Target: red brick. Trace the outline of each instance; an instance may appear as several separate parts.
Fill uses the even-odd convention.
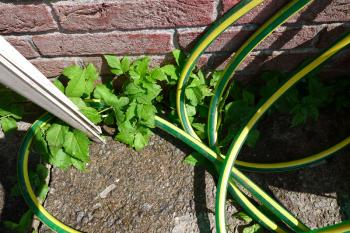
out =
[[[290,1],[288,0],[267,0],[262,3],[249,12],[240,19],[238,20],[236,24],[262,24],[271,16],[287,3]],[[223,0],[222,7],[223,5],[223,13],[225,12],[238,2],[237,1],[231,0]]]
[[[241,1],[239,0],[223,0],[222,5],[222,10],[223,12],[221,13],[227,12],[227,11]]]
[[[41,53],[46,56],[75,56],[94,55],[109,54],[126,55],[149,54],[160,54],[169,52],[173,49],[172,44],[172,34],[167,32],[157,33],[159,32],[136,32],[134,33],[107,33],[85,34],[52,34],[33,36],[33,41]]]
[[[1,4],[0,2],[0,34],[18,33],[29,32],[39,32],[51,30],[58,28],[51,14],[50,8],[42,4],[38,5],[19,5]]]
[[[64,68],[71,65],[77,64],[77,59],[75,58],[49,58],[51,59],[43,58],[37,58],[39,59],[30,60],[31,63],[35,66],[47,77],[52,77],[60,75]]]
[[[346,22],[350,22],[350,1],[346,0],[318,0],[314,1],[297,15],[288,22],[296,22],[304,24],[319,23],[325,23]]]
[[[156,0],[136,1],[126,0],[124,1],[101,3],[75,3],[71,1],[65,2],[55,3],[54,8],[59,18],[60,23],[64,29],[71,31],[113,30],[114,29],[132,29],[155,28],[166,28],[184,26],[194,26],[205,25],[211,23],[213,19],[214,9],[214,0]]]
[[[21,54],[27,58],[34,58],[39,56],[39,54],[35,51],[33,47],[30,43],[28,38],[22,37],[6,37],[6,40],[16,48]]]
[[[281,27],[283,28],[278,29],[262,41],[257,48],[258,50],[265,49],[272,49],[276,50],[285,49],[289,49],[302,48],[313,47],[314,42],[315,38],[319,31],[320,30],[316,27],[291,28],[285,27]]]
[[[222,33],[212,44],[212,45],[207,48],[206,52],[228,51],[231,52],[239,48],[249,36],[253,32],[250,30],[238,28],[231,28]],[[190,30],[187,29],[183,30],[179,30],[178,37],[178,42],[181,48],[187,50],[191,49],[194,45],[197,39],[201,37],[203,30]]]

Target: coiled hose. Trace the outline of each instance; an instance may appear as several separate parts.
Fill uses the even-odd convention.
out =
[[[350,137],[323,151],[305,158],[287,162],[277,163],[254,163],[235,160],[250,131],[267,110],[289,89],[305,76],[323,64],[339,51],[350,44],[350,33],[348,33],[312,61],[302,66],[265,102],[261,105],[253,116],[237,135],[231,144],[226,155],[222,155],[217,146],[218,113],[220,109],[220,102],[225,101],[225,94],[229,89],[228,84],[233,77],[236,69],[259,43],[290,17],[295,14],[313,0],[293,0],[274,15],[253,34],[235,54],[225,69],[223,75],[216,86],[210,106],[208,120],[208,127],[209,147],[202,142],[192,128],[186,112],[185,101],[185,90],[188,79],[198,59],[205,49],[227,28],[245,14],[258,5],[264,0],[243,0],[212,25],[197,43],[187,60],[182,71],[178,84],[177,99],[177,108],[179,117],[184,131],[159,116],[155,116],[156,126],[184,142],[212,162],[220,175],[218,185],[216,199],[216,230],[221,233],[226,232],[225,205],[227,191],[253,219],[270,231],[279,232],[330,232],[335,233],[350,232],[350,221],[345,221],[339,224],[312,231],[240,171],[279,172],[302,168],[320,161],[330,156],[350,143]],[[38,129],[51,121],[54,117],[49,114],[45,114],[32,125],[25,137],[19,151],[18,172],[20,187],[25,200],[36,216],[45,224],[56,232],[66,232],[73,233],[78,231],[64,224],[51,215],[40,203],[36,197],[31,186],[28,174],[28,163],[30,148],[35,133]],[[268,217],[253,204],[239,188],[237,183],[247,190],[286,225],[281,226]]]

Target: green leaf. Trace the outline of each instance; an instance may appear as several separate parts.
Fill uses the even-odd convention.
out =
[[[46,139],[50,147],[62,147],[63,143],[64,145],[66,134],[68,133],[69,127],[67,126],[56,123],[53,123],[50,128],[47,130]]]
[[[17,129],[17,124],[15,120],[13,118],[9,117],[5,117],[0,120],[0,121],[2,129],[5,134],[15,130]]]
[[[128,57],[124,57],[121,61],[121,69],[124,74],[128,72],[129,71],[131,62],[129,58]]]
[[[120,59],[113,55],[104,55],[104,59],[105,58],[107,62],[109,67],[111,68],[110,70],[113,74],[118,75],[119,75],[123,74],[122,67],[120,60]]]
[[[80,76],[72,76],[70,81],[68,83],[65,91],[67,96],[70,97],[80,97],[84,94],[86,85],[85,74],[85,69],[84,69]]]
[[[84,107],[79,110],[91,121],[95,124],[99,124],[102,120],[102,119],[98,111],[95,109],[91,107]]]
[[[183,162],[192,166],[200,166],[207,167],[211,165],[211,162],[208,160],[203,156],[200,153],[196,152],[192,152],[191,154],[187,155],[183,161]]]
[[[184,62],[186,57],[184,53],[180,50],[176,49],[177,50],[173,50],[172,53],[173,56],[175,60],[177,65],[179,66],[183,66],[182,65]]]
[[[126,116],[125,120],[128,121],[130,121],[134,116],[135,118],[136,112],[136,107],[137,105],[135,100],[131,103],[130,103],[128,108],[126,112]]]
[[[258,224],[254,224],[254,225],[247,227],[246,226],[243,230],[243,233],[258,233],[263,232],[263,231],[262,227]]]
[[[136,128],[135,130],[130,124],[130,128],[127,126],[122,126],[130,123],[127,121],[125,122],[119,126],[119,130],[120,132],[116,135],[115,139],[128,145],[130,145],[132,146],[134,141],[135,135]]]
[[[53,83],[63,94],[65,92],[65,88],[61,81],[57,79],[53,81]]]
[[[167,80],[167,78],[165,74],[162,69],[158,68],[154,69],[153,69],[149,77],[150,77],[150,81],[162,81]]]
[[[148,143],[148,140],[146,135],[145,137],[142,133],[138,132],[139,133],[136,133],[134,141],[134,147],[136,151],[139,151],[143,149]]]
[[[74,158],[74,157],[69,158],[71,159],[71,162],[74,167],[81,171],[85,171],[86,167],[86,162],[82,161],[79,160]]]
[[[169,77],[169,79],[167,79],[168,84],[173,85],[175,85],[179,77],[178,78],[177,69],[174,65],[166,65],[162,67],[161,66],[162,71],[166,74],[167,77]]]
[[[63,76],[64,74],[67,78],[72,79],[78,79],[83,75],[83,71],[84,72],[82,68],[76,65],[74,65],[72,66],[66,67],[63,71]]]
[[[210,80],[210,86],[214,88],[219,80],[223,74],[225,72],[221,71],[214,71],[212,75],[212,78]]]
[[[240,211],[242,212],[238,212],[234,214],[233,213],[233,217],[235,217],[242,220],[246,223],[248,224],[252,222],[254,220],[244,212]]]
[[[112,93],[112,91],[105,86],[106,85],[100,84],[98,85],[97,85],[94,91],[94,97],[98,99],[100,99],[104,102],[109,106],[113,106],[118,104],[118,97]]]
[[[94,65],[92,64],[88,64],[88,66],[86,68],[86,79],[92,81],[96,81],[99,77],[99,75]]]
[[[59,168],[63,169],[67,169],[71,164],[71,158],[67,153],[66,154],[62,148],[52,147],[50,147],[51,154],[50,159],[50,163]]]
[[[88,138],[85,134],[78,130],[74,129],[73,132],[67,132],[65,136],[65,140],[63,146],[66,152],[76,159],[86,162],[90,159],[88,158],[89,150],[89,146],[90,142]]]
[[[33,148],[35,152],[39,153],[46,161],[48,161],[50,152],[49,151],[46,139],[45,138],[45,132],[40,128],[41,129],[37,131],[34,136]]]

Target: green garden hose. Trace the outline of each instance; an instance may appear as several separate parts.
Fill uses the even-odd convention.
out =
[[[276,232],[350,232],[350,221],[345,221],[339,224],[312,231],[260,188],[239,170],[259,171],[263,172],[270,171],[283,171],[301,168],[319,161],[329,156],[350,143],[350,137],[319,153],[298,160],[280,163],[265,164],[236,161],[237,156],[249,132],[266,111],[290,88],[306,75],[321,65],[339,51],[350,43],[350,33],[345,36],[314,60],[301,68],[266,101],[261,106],[240,132],[232,143],[226,156],[220,154],[216,147],[217,139],[217,125],[218,107],[224,92],[227,88],[229,82],[238,66],[256,46],[274,30],[291,16],[299,11],[312,0],[293,0],[278,12],[257,31],[251,37],[238,51],[225,69],[224,74],[215,89],[215,94],[211,102],[208,119],[209,147],[204,144],[195,133],[187,117],[184,93],[189,76],[199,57],[208,46],[229,26],[256,6],[263,2],[263,0],[243,0],[215,23],[214,23],[198,42],[185,64],[178,83],[177,102],[177,109],[184,131],[158,116],[155,117],[156,126],[184,142],[212,162],[220,175],[217,191],[216,218],[217,232],[226,232],[225,211],[225,205],[227,189],[232,196],[245,210],[255,220],[267,229]],[[34,213],[45,224],[56,232],[79,232],[62,223],[47,212],[37,199],[30,184],[28,173],[28,162],[31,143],[35,133],[41,127],[50,122],[54,117],[46,113],[31,126],[24,139],[19,152],[18,169],[18,175],[21,189],[25,200]],[[276,223],[254,206],[239,188],[237,184],[241,185],[281,220],[284,224]]]

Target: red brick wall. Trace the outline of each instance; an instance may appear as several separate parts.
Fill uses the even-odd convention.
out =
[[[127,55],[134,57],[145,55],[151,56],[155,64],[159,64],[168,57],[171,50],[178,48],[188,50],[209,24],[219,17],[240,0],[134,0],[112,1],[91,1],[87,3],[83,1],[36,1],[17,1],[13,4],[0,1],[0,33],[47,76],[51,77],[59,74],[62,68],[70,64],[85,64],[91,62],[95,63],[99,68],[104,67],[101,54],[110,54]],[[339,35],[346,29],[350,30],[350,0],[315,0],[312,4],[296,16],[291,19],[261,43],[242,65],[240,69],[243,74],[252,74],[268,68],[286,70],[292,69],[304,59],[326,47]],[[201,60],[201,64],[207,64],[211,67],[221,67],[227,57],[239,47],[246,38],[263,22],[289,0],[267,0],[227,30],[206,52]],[[350,58],[349,52],[344,51],[330,71],[340,68],[344,70],[349,69],[349,65],[344,65]]]

